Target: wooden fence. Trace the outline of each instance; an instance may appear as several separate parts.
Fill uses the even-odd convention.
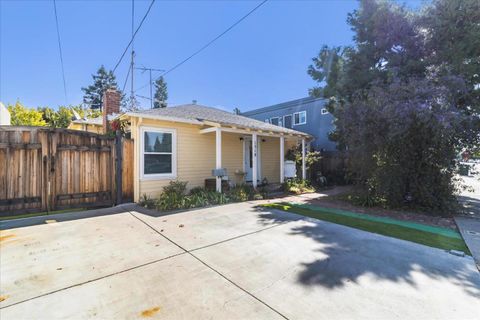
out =
[[[126,201],[131,201],[133,197],[133,141],[125,140],[119,136],[113,138],[87,132],[63,129],[53,129],[38,127],[26,127],[0,126],[0,217],[28,212],[47,211],[82,207],[103,206],[109,206]]]

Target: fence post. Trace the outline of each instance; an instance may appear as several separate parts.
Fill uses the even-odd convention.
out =
[[[122,135],[119,129],[116,132],[115,146],[116,148],[116,166],[115,170],[116,178],[116,203],[117,205],[122,203],[122,164],[123,158],[122,149]]]

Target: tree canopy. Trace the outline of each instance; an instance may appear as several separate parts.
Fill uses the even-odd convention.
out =
[[[331,48],[324,46],[307,71],[320,85],[309,90],[312,95],[329,98],[328,107],[335,117],[336,128],[330,137],[338,143],[339,148],[348,150],[350,155],[349,170],[351,177],[366,190],[366,195],[388,206],[410,206],[446,211],[454,204],[456,187],[454,182],[455,162],[460,150],[478,145],[480,141],[480,98],[480,24],[480,2],[476,0],[436,0],[419,12],[415,13],[393,2],[377,0],[362,0],[358,9],[348,15],[347,21],[354,32],[354,45],[343,48]]]
[[[42,112],[35,109],[26,107],[18,101],[13,105],[8,105],[7,108],[10,114],[11,118],[11,125],[18,126],[44,126],[47,124],[43,117]]]
[[[165,107],[167,106],[166,101],[167,103],[168,95],[167,84],[163,77],[164,76],[160,76],[154,83],[155,90],[154,101],[154,105],[153,103],[154,108],[160,108]]]
[[[102,103],[103,95],[106,89],[111,88],[118,89],[116,78],[114,74],[111,70],[107,71],[103,65],[97,70],[97,73],[92,75],[93,80],[93,84],[82,88],[82,90],[84,93],[83,102],[90,106],[90,108],[95,109],[102,109]]]

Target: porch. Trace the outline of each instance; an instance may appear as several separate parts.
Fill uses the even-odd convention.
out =
[[[234,153],[238,157],[238,151],[234,152],[230,150],[231,144],[226,144],[222,142],[222,138],[229,140],[237,139],[241,142],[242,148],[241,154],[242,158],[242,170],[236,169],[233,173],[235,182],[250,183],[255,188],[264,181],[276,183],[283,183],[285,179],[285,156],[288,149],[301,143],[302,151],[302,166],[301,175],[302,179],[306,179],[306,167],[305,158],[307,142],[306,138],[301,138],[291,135],[287,135],[280,133],[247,130],[230,127],[212,126],[212,127],[200,129],[200,134],[203,135],[215,136],[215,170],[212,170],[212,176],[215,176],[216,182],[216,192],[222,192],[222,181],[225,177],[232,178],[232,172],[229,172],[225,165],[229,163],[229,159]],[[238,176],[243,175],[243,178]]]

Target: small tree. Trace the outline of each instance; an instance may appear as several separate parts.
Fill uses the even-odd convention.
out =
[[[92,75],[93,80],[93,84],[87,87],[83,87],[82,90],[84,93],[83,102],[89,105],[93,109],[102,109],[102,103],[103,95],[106,89],[111,88],[117,88],[116,78],[112,71],[107,71],[103,65],[98,69],[96,74]]]
[[[48,107],[38,108],[38,111],[42,113],[42,116],[47,125],[54,128],[67,128],[71,122],[73,118],[73,113],[71,109],[62,105],[57,111],[54,110]]]
[[[162,75],[161,77],[157,79],[154,83],[155,88],[154,103],[154,108],[163,108],[167,106],[166,102],[167,102],[168,97],[167,84],[164,79]]]
[[[11,117],[11,125],[20,126],[45,126],[46,124],[41,111],[36,110],[32,108],[27,108],[17,101],[15,105],[8,105],[7,109],[10,113]]]

